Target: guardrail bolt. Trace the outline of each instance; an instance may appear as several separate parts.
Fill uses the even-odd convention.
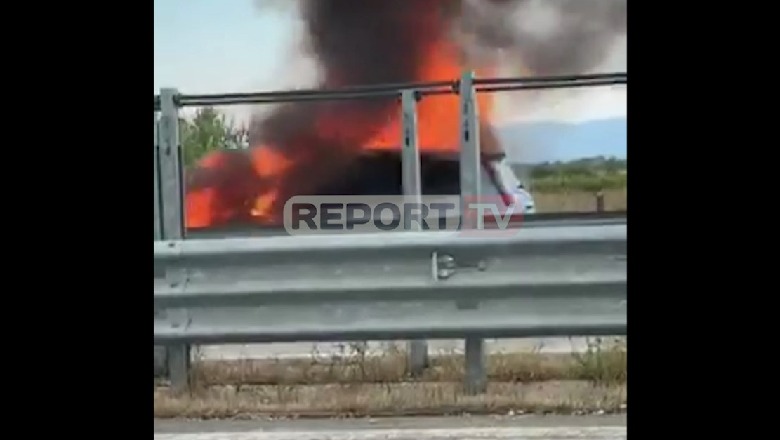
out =
[[[458,268],[467,269],[475,269],[481,272],[487,270],[487,264],[484,260],[480,260],[475,263],[467,264],[459,264],[453,256],[446,254],[442,254],[434,253],[433,263],[436,279],[443,280],[452,277]]]
[[[448,279],[456,272],[457,266],[455,259],[450,255],[439,255],[436,260],[437,269],[436,273],[438,279]]]

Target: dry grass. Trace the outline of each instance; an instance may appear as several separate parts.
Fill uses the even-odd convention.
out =
[[[615,412],[625,409],[627,396],[626,385],[598,386],[582,381],[557,381],[537,383],[490,383],[486,394],[482,396],[467,396],[462,393],[462,384],[442,382],[375,384],[285,385],[245,386],[222,386],[199,390],[191,396],[178,397],[165,389],[154,389],[154,412],[156,418],[241,418],[264,417],[312,417],[440,415],[465,413],[474,414],[521,412],[550,413]]]
[[[587,212],[596,210],[596,196],[594,192],[576,191],[572,192],[534,192],[533,194],[538,212]],[[627,209],[627,188],[619,189],[603,190],[605,211],[621,211]]]
[[[342,355],[325,357],[319,356],[315,353],[308,359],[264,360],[252,359],[229,361],[197,361],[193,367],[194,381],[205,386],[220,385],[296,385],[362,383],[388,383],[409,381],[406,352],[395,347],[391,348],[379,355],[367,355],[360,344],[352,344]],[[488,356],[487,369],[489,381],[522,382],[557,380],[583,380],[601,383],[620,383],[625,381],[627,351],[624,343],[620,339],[607,343],[595,339],[585,353],[559,354],[547,354],[536,351],[525,353],[499,353]],[[447,354],[431,357],[431,365],[418,380],[432,382],[460,381],[464,376],[465,363],[463,354]]]
[[[352,351],[337,357],[322,358],[315,355],[305,360],[283,360],[205,361],[197,362],[193,370],[193,395],[176,396],[163,386],[154,386],[155,417],[182,417],[213,418],[263,416],[331,417],[336,416],[435,415],[460,412],[475,413],[499,413],[511,411],[566,413],[588,411],[616,411],[625,407],[627,366],[627,353],[625,341],[618,339],[608,343],[595,339],[584,353],[562,354],[545,354],[534,352],[519,354],[495,354],[488,357],[489,390],[484,396],[467,396],[463,394],[464,361],[462,355],[449,355],[431,358],[432,365],[420,379],[412,380],[405,372],[406,354],[399,350],[391,350],[380,356],[366,356],[358,344],[352,345]]]

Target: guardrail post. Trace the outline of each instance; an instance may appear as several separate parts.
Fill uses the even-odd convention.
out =
[[[460,180],[461,202],[461,228],[470,227],[466,221],[466,203],[481,195],[481,169],[479,119],[476,95],[473,84],[474,76],[473,72],[467,71],[462,74],[459,85],[459,93],[461,114],[460,119]],[[465,341],[466,374],[465,381],[465,390],[467,394],[475,395],[486,392],[487,382],[485,363],[484,340],[477,338],[467,337]]]
[[[402,178],[403,190],[405,198],[413,198],[415,202],[420,203],[422,194],[420,168],[420,159],[418,141],[417,115],[416,106],[418,94],[415,90],[403,90],[401,94],[402,108],[402,140],[403,144],[402,155]],[[423,340],[413,340],[408,342],[408,371],[411,376],[420,376],[429,364],[427,341]]]
[[[158,115],[156,111],[154,114],[154,190],[154,240],[158,240],[161,238],[160,197],[159,170],[158,161],[158,150],[159,146],[158,141]]]
[[[604,212],[605,210],[604,197],[604,193],[601,189],[596,194],[596,212]]]
[[[161,202],[160,206],[161,216],[161,238],[167,240],[180,239],[184,238],[185,227],[184,218],[184,200],[182,150],[179,138],[179,117],[178,106],[174,99],[178,94],[177,89],[161,89],[160,97],[161,103],[160,108],[158,161],[159,165],[159,183]],[[176,391],[184,391],[189,388],[190,380],[190,368],[191,358],[189,345],[176,345],[166,346],[168,370],[172,388]]]
[[[159,141],[158,134],[158,114],[155,110],[154,115],[154,156],[153,160],[154,166],[154,240],[161,239],[160,194],[158,156]],[[166,375],[166,353],[164,347],[154,346],[154,378]]]

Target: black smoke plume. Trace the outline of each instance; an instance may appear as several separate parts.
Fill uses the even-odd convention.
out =
[[[320,88],[413,81],[431,45],[440,39],[447,28],[443,19],[448,6],[458,2],[445,0],[383,1],[348,0],[299,0],[298,6],[308,39],[308,50],[315,58],[320,68]],[[285,177],[280,186],[288,194],[280,194],[280,201],[291,195],[313,191],[316,184],[325,180],[336,178],[356,155],[357,150],[375,135],[398,110],[395,100],[378,98],[344,101],[327,101],[315,103],[292,103],[280,105],[267,117],[253,121],[251,127],[250,144],[282,149],[294,161],[295,166]]]
[[[626,35],[627,0],[465,0],[460,19],[463,32],[475,35],[478,50],[502,49],[519,58],[520,62],[536,75],[562,75],[583,73],[596,67],[604,61],[610,53],[617,39]]]
[[[257,0],[258,7],[287,8],[294,4],[303,23],[307,38],[307,51],[316,59],[320,72],[320,88],[414,81],[435,43],[446,37],[461,44],[465,65],[473,62],[470,57],[489,59],[499,49],[519,58],[523,65],[536,74],[572,74],[592,69],[603,62],[617,37],[625,34],[627,0]],[[245,215],[258,196],[271,188],[279,189],[276,199],[282,205],[289,197],[299,194],[312,194],[321,183],[340,178],[359,151],[398,111],[397,101],[388,99],[364,99],[347,101],[300,102],[278,105],[269,115],[253,120],[250,129],[250,145],[281,149],[293,165],[278,181],[265,181],[252,167],[252,152],[222,152],[187,175],[190,190],[209,188],[222,208],[216,208],[235,218]]]

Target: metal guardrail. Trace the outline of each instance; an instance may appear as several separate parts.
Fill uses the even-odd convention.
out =
[[[626,335],[626,223],[607,225],[516,229],[513,236],[462,236],[455,232],[394,233],[345,236],[304,236],[209,240],[159,241],[154,246],[155,264],[166,267],[168,278],[155,281],[155,344],[206,344],[310,341],[314,342],[454,338],[494,338],[581,335]],[[485,379],[480,360],[471,359],[467,367],[470,389],[482,389]]]
[[[174,278],[155,282],[155,343],[240,343],[462,337],[476,334],[490,338],[577,334],[596,335],[626,333],[626,225],[553,228],[519,229],[513,237],[464,237],[452,232],[388,233],[359,236],[309,236],[155,242],[155,263],[165,265]]]
[[[467,391],[474,394],[486,391],[483,337],[625,334],[626,246],[625,218],[578,223],[567,220],[536,223],[535,227],[523,227],[510,237],[453,237],[453,232],[407,232],[376,235],[268,237],[182,240],[200,232],[184,233],[182,146],[179,141],[179,107],[191,105],[218,105],[385,96],[401,96],[403,176],[404,195],[420,195],[420,175],[416,104],[423,95],[456,93],[460,100],[460,187],[463,194],[481,195],[479,128],[476,92],[627,84],[626,73],[546,78],[506,78],[476,79],[467,71],[459,80],[436,83],[389,84],[332,91],[302,91],[261,94],[181,95],[174,89],[164,89],[155,98],[154,143],[155,266],[165,271],[164,279],[155,279],[155,344],[164,344],[168,370],[174,389],[184,390],[189,384],[190,343],[309,341],[462,337],[466,338]],[[409,369],[415,375],[427,365],[427,347],[423,339],[410,341]]]

